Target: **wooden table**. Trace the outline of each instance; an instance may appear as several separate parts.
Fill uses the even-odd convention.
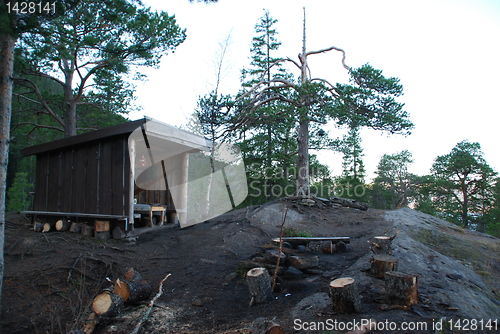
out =
[[[138,204],[134,204],[134,212],[143,213],[147,213],[149,216],[149,222],[148,226],[150,227],[153,226],[153,212],[161,212],[161,219],[159,224],[157,225],[162,225],[165,221],[165,215],[167,208],[166,206],[162,205],[158,205]]]

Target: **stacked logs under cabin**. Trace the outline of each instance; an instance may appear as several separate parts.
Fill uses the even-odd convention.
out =
[[[116,239],[123,239],[126,237],[126,233],[121,227],[109,220],[96,220],[92,223],[71,221],[67,218],[57,219],[57,222],[43,222],[36,221],[33,228],[35,232],[39,232],[46,233],[55,231],[62,232],[68,231],[72,233],[81,234],[88,237],[94,237],[101,240],[106,240],[111,238]]]

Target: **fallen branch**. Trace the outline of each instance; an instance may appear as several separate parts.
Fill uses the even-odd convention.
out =
[[[164,281],[171,275],[169,272],[169,274],[165,276],[159,284],[158,292],[151,300],[148,305],[148,308],[142,318],[140,319],[135,328],[131,333],[132,334],[137,334],[139,331],[143,323],[148,319],[151,312],[157,299],[163,294],[163,285]]]

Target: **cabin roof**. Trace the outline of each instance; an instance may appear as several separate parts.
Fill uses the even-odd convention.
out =
[[[149,136],[174,143],[190,148],[197,150],[208,151],[212,145],[210,141],[204,137],[175,127],[171,125],[146,117],[142,119],[136,120],[86,133],[45,143],[24,148],[20,151],[23,157],[39,154],[68,147],[102,139],[118,135],[131,133],[143,125]]]

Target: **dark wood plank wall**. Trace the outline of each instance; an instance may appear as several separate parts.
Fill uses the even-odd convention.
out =
[[[35,211],[124,215],[128,215],[129,204],[128,199],[128,191],[130,168],[127,143],[128,133],[116,136],[102,139],[98,141],[84,143],[72,147],[59,149],[43,153],[37,155],[37,164],[34,206]]]

